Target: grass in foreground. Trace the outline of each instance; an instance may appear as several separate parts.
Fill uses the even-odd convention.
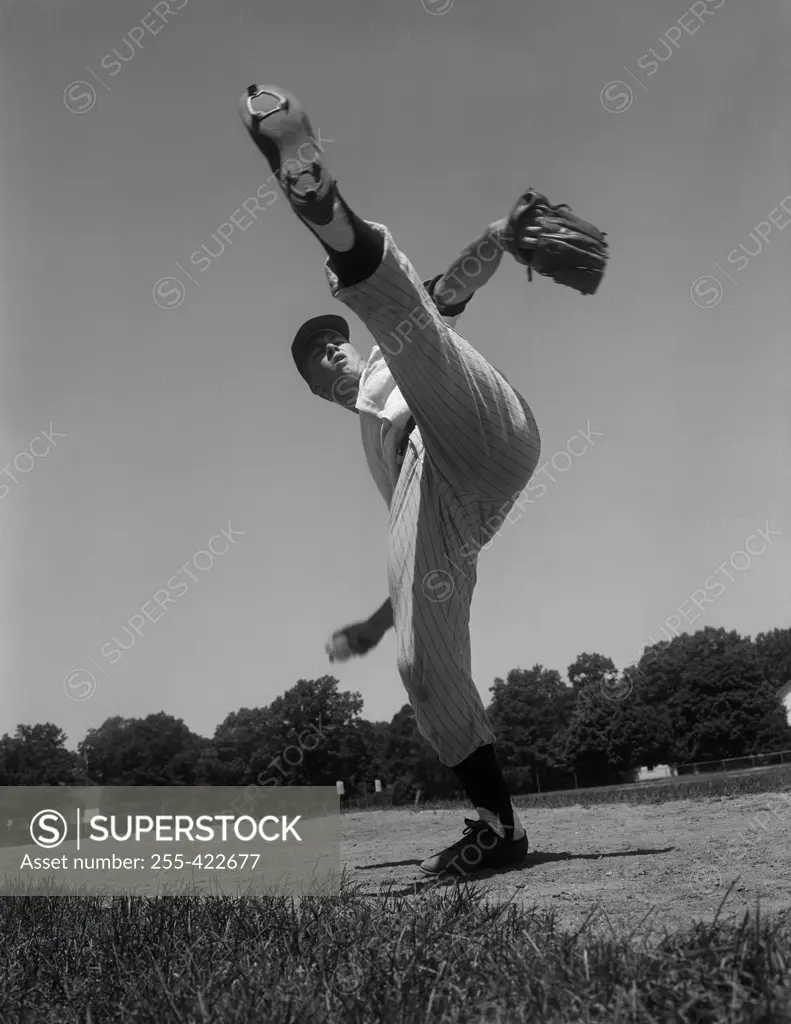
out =
[[[62,897],[3,897],[0,901],[0,931],[5,954],[0,986],[0,1022],[47,1024],[97,1024],[107,1022],[254,1024],[338,1024],[487,1022],[493,1024],[592,1022],[642,1022],[787,1024],[791,1017],[791,924],[745,919],[740,924],[706,923],[650,943],[633,935],[594,937],[584,927],[574,934],[560,929],[552,912],[487,907],[470,888],[461,887],[411,900],[397,897],[363,898],[348,890],[337,898],[307,898],[299,903],[276,896],[245,900],[191,897],[90,899]]]

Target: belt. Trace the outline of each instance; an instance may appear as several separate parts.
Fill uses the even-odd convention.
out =
[[[397,458],[399,470],[403,462],[406,452],[410,435],[416,426],[416,421],[411,415],[405,426],[404,432],[397,448]]]

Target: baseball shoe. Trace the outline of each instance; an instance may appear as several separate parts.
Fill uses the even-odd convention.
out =
[[[465,827],[462,839],[436,855],[425,860],[420,866],[420,870],[429,875],[452,874],[466,875],[472,872],[518,865],[524,861],[528,851],[528,840],[526,835],[519,839],[501,837],[485,822],[481,820],[465,819]]]
[[[276,86],[263,86],[251,85],[240,99],[239,112],[248,133],[268,162],[295,213],[306,220],[319,226],[328,224],[332,219],[336,193],[335,182],[324,164],[308,117],[297,98]]]

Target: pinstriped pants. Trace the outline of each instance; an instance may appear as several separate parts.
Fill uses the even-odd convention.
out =
[[[416,422],[390,506],[388,556],[388,585],[394,616],[398,669],[421,732],[446,766],[454,766],[495,738],[480,694],[472,678],[469,621],[479,549],[493,537],[536,468],[540,450],[539,433],[530,408],[504,377],[442,319],[409,260],[400,252],[386,227],[371,225],[385,236],[385,253],[379,268],[361,284],[341,289],[331,269],[327,269],[333,294],[360,317],[375,339]]]

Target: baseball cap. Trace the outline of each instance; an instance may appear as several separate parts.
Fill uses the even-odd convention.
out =
[[[302,361],[311,339],[315,335],[320,332],[329,330],[339,334],[348,342],[350,332],[348,323],[341,315],[327,314],[312,318],[304,322],[297,332],[291,346],[291,352],[298,370],[302,375]]]

